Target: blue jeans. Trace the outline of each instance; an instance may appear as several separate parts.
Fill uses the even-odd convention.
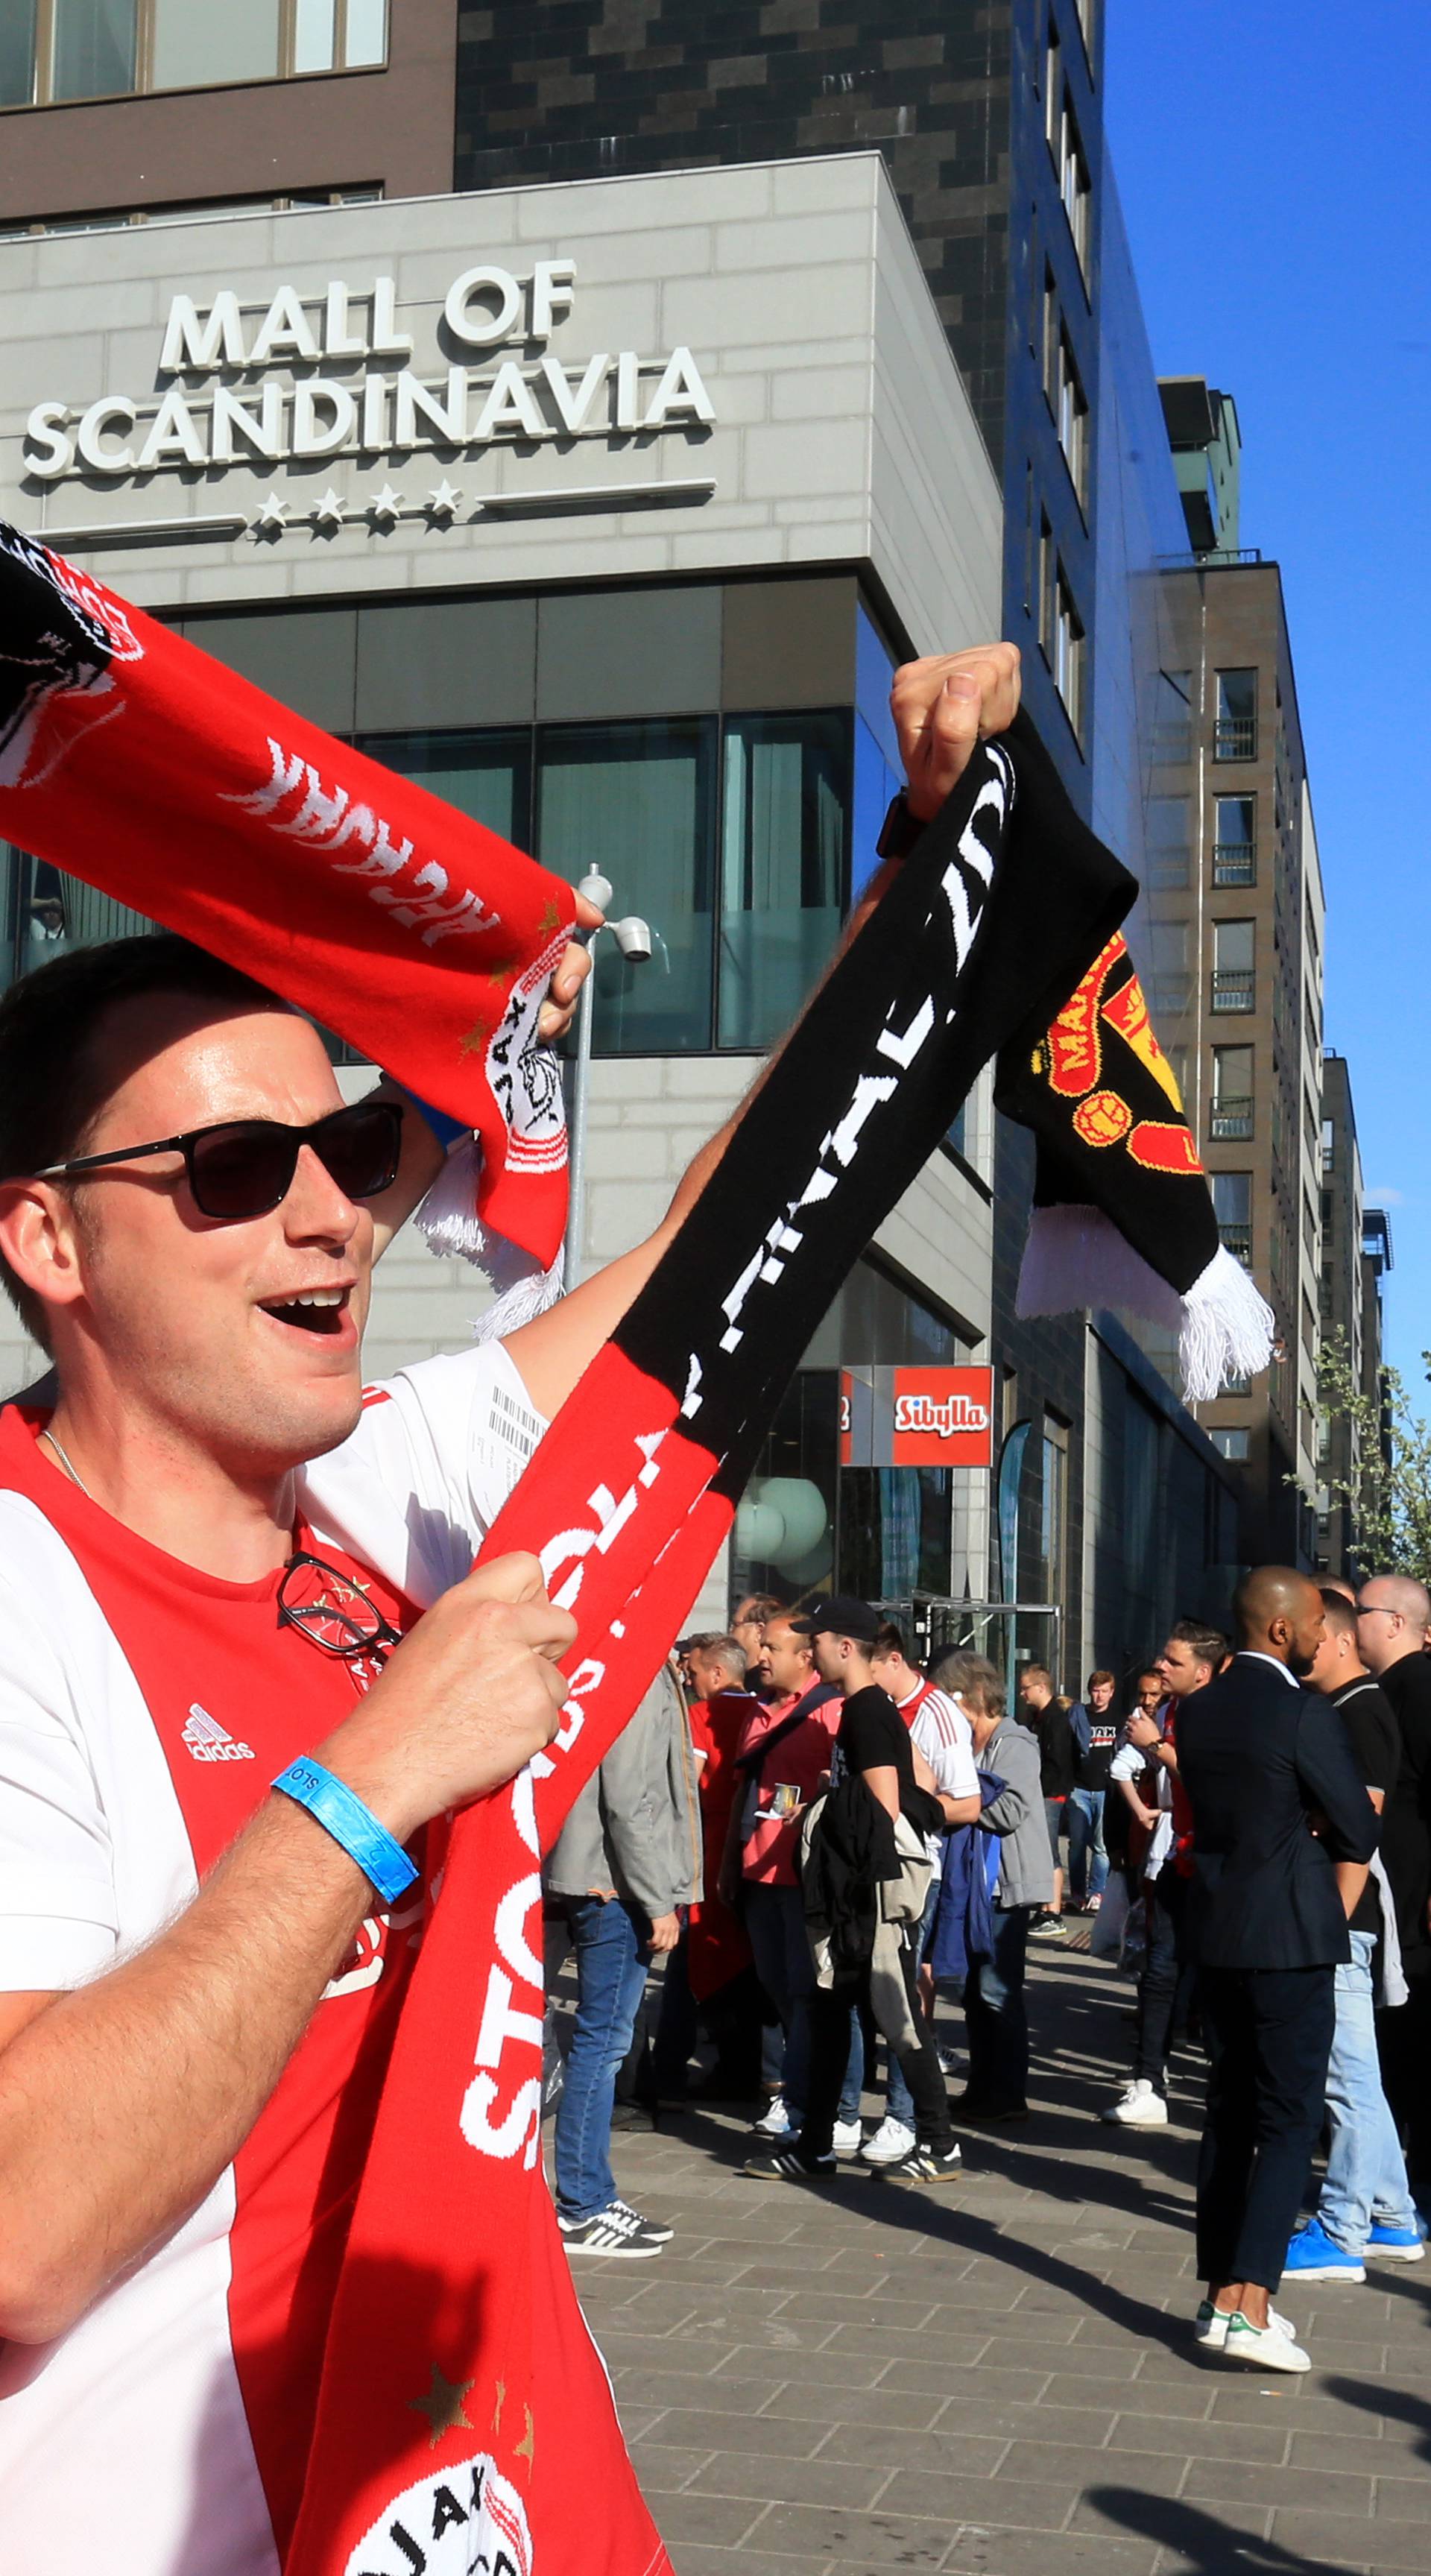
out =
[[[808,2087],[810,2052],[810,2005],[816,1984],[815,1964],[806,1928],[802,1893],[799,1887],[746,1882],[743,1918],[758,1976],[778,2014],[785,2037],[780,2087],[788,2111],[797,2122],[803,2115]],[[851,2013],[851,2046],[838,2111],[840,2121],[858,2120],[863,2079],[863,2040],[857,2014]]]
[[[1109,1862],[1104,1841],[1103,1822],[1106,1792],[1076,1787],[1070,1794],[1066,1811],[1071,1891],[1075,1898],[1101,1897],[1109,1876]]]
[[[915,2128],[915,2104],[898,2057],[891,2048],[888,2052],[888,2077],[886,2097],[886,2114],[911,2129]],[[913,1966],[916,1976],[931,1932],[941,1882],[936,1878],[931,1881],[923,1916],[915,1930],[912,1943]]]
[[[1361,2257],[1373,2221],[1413,2232],[1417,2222],[1400,2141],[1382,2089],[1375,2028],[1372,1973],[1375,1938],[1370,1932],[1351,1931],[1352,1961],[1335,1970],[1335,2024],[1325,2090],[1332,2139],[1317,2213],[1323,2228],[1341,2250]]]
[[[557,2209],[564,2218],[583,2220],[607,2208],[617,2195],[610,2162],[610,2134],[616,2077],[630,2046],[650,1962],[645,1913],[618,1899],[568,1897],[562,1901],[577,1966],[577,2003],[554,2134]]]

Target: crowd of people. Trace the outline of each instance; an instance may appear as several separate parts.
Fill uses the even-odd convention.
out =
[[[1266,2369],[1304,2370],[1310,2358],[1271,2299],[1284,2282],[1365,2281],[1367,2259],[1421,2261],[1431,2161],[1424,2065],[1431,2000],[1431,1601],[1418,1583],[1393,1575],[1320,1587],[1287,1569],[1262,1567],[1238,1586],[1229,1633],[1183,1618],[1126,1688],[1103,1666],[1070,1701],[1044,1665],[1021,1663],[1015,1712],[993,1663],[962,1649],[919,1669],[901,1632],[865,1601],[826,1595],[797,1608],[765,1595],[742,1601],[727,1633],[689,1636],[576,1810],[547,1868],[549,1959],[576,1950],[577,2000],[562,2071],[551,2048],[558,2217],[570,2249],[619,2256],[655,2255],[670,2235],[617,2197],[608,2156],[612,2115],[649,2118],[696,2098],[752,2109],[751,2177],[821,2183],[850,2161],[932,2185],[962,2173],[958,2128],[1027,2122],[1030,2043],[1025,1987],[1028,1942],[1067,1943],[1069,1916],[1090,1916],[1090,1946],[1136,1975],[1132,2068],[1104,2119],[1130,2130],[1166,2127],[1174,2051],[1207,2090],[1198,2179],[1199,2343]],[[965,2082],[951,2100],[957,2057],[935,2037],[935,1995],[962,2004]],[[647,2002],[646,1971],[660,1952],[665,1975]]]

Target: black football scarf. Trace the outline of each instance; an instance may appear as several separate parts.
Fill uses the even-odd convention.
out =
[[[662,1661],[725,1533],[781,1393],[841,1281],[937,1145],[983,1064],[998,1056],[1004,1082],[1058,1149],[1057,1186],[1137,1233],[1141,1259],[1156,1263],[1163,1234],[1185,1273],[1217,1245],[1204,1185],[1182,1159],[1118,1159],[1063,1107],[1133,1081],[1102,1036],[1099,1077],[1077,1093],[1040,1091],[1061,1017],[1104,1013],[1125,1047],[1136,1015],[1116,957],[1086,1004],[1079,1000],[1134,896],[1134,881],[1074,816],[1032,731],[986,746],[836,967],[756,1094],[674,1243],[553,1424],[482,1551],[537,1554],[551,1595],[578,1619],[561,1735],[511,1788],[458,1818],[396,2038],[333,2312],[310,2470],[287,2576],[391,2576],[472,2566],[476,2537],[526,2576],[634,2576],[666,2565],[626,2460],[609,2392],[585,2334],[541,2173],[541,1856]],[[417,2402],[430,2382],[456,2397],[441,2420]],[[1173,1100],[1156,1077],[1158,1117],[1142,1123],[1177,1125]],[[1128,1098],[1130,1140],[1146,1104]]]

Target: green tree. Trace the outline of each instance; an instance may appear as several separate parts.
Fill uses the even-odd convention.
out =
[[[1326,1478],[1331,1497],[1350,1506],[1353,1551],[1363,1574],[1399,1572],[1431,1586],[1431,1425],[1415,1410],[1404,1377],[1389,1365],[1382,1370],[1382,1395],[1368,1394],[1354,1374],[1344,1337],[1331,1335],[1323,1346],[1319,1368],[1319,1400],[1327,1421],[1350,1428],[1353,1464],[1349,1473]],[[1421,1353],[1431,1384],[1431,1351]]]

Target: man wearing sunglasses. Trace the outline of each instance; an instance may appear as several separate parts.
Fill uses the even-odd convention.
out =
[[[472,1574],[473,1557],[551,1417],[640,1287],[722,1147],[699,1156],[661,1229],[510,1341],[421,1362],[364,1394],[359,1359],[373,1260],[441,1167],[441,1148],[418,1111],[387,1091],[347,1109],[313,1027],[246,979],[178,942],[159,937],[70,954],[10,991],[0,1012],[0,1276],[56,1365],[53,1391],[0,1417],[0,2565],[40,2576],[278,2576],[297,2510],[334,2280],[422,1912],[425,1824],[509,1779],[554,1732],[573,1622],[547,1602],[534,1561],[510,1558]],[[909,667],[894,695],[916,820],[936,812],[983,733],[1003,729],[1018,702],[1017,654],[1001,647]],[[544,1020],[549,1036],[570,1016],[581,968],[569,951]]]

